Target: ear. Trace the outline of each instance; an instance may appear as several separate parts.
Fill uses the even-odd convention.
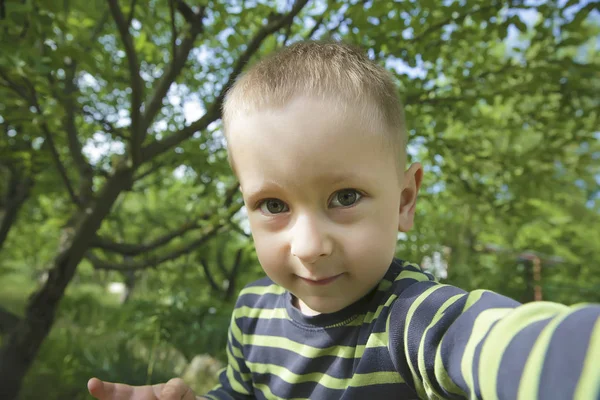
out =
[[[423,169],[420,163],[413,163],[404,174],[404,179],[399,211],[399,217],[398,230],[402,232],[406,232],[410,230],[414,223],[414,218],[418,192],[421,185],[423,174]]]

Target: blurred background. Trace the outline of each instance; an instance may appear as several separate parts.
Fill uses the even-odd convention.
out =
[[[211,387],[224,359],[229,316],[239,289],[261,275],[235,180],[228,168],[220,121],[220,107],[225,91],[248,64],[285,45],[303,39],[336,39],[359,45],[394,75],[406,109],[410,137],[409,158],[424,164],[426,173],[414,231],[398,237],[398,257],[423,264],[443,281],[468,289],[488,288],[523,301],[600,302],[600,14],[598,1],[388,0],[203,1],[181,0],[3,0],[0,9],[0,399],[89,399],[85,385],[89,377],[135,384],[163,382],[174,376],[183,376],[199,393]]]

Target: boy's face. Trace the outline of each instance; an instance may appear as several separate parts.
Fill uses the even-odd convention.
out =
[[[228,126],[230,148],[240,182],[259,261],[268,276],[295,295],[296,306],[306,314],[335,312],[353,303],[374,288],[386,272],[394,256],[398,230],[405,231],[412,227],[416,197],[422,174],[421,168],[417,163],[399,178],[396,158],[381,138],[382,132],[368,131],[377,124],[364,124],[360,107],[350,106],[343,112],[331,108],[328,102],[299,96],[283,108],[263,110],[234,118]]]

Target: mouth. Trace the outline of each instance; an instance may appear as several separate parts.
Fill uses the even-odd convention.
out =
[[[340,274],[326,278],[318,279],[312,279],[301,277],[300,277],[302,280],[310,285],[317,286],[322,286],[327,285],[334,282],[336,280],[344,274]]]

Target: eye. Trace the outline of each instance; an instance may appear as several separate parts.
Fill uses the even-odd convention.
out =
[[[353,189],[344,189],[335,193],[330,203],[330,206],[335,207],[348,207],[353,205],[360,200],[362,196],[357,190]]]
[[[283,212],[288,211],[287,205],[282,201],[278,199],[267,199],[262,201],[259,205],[260,210],[265,214],[278,214]]]

